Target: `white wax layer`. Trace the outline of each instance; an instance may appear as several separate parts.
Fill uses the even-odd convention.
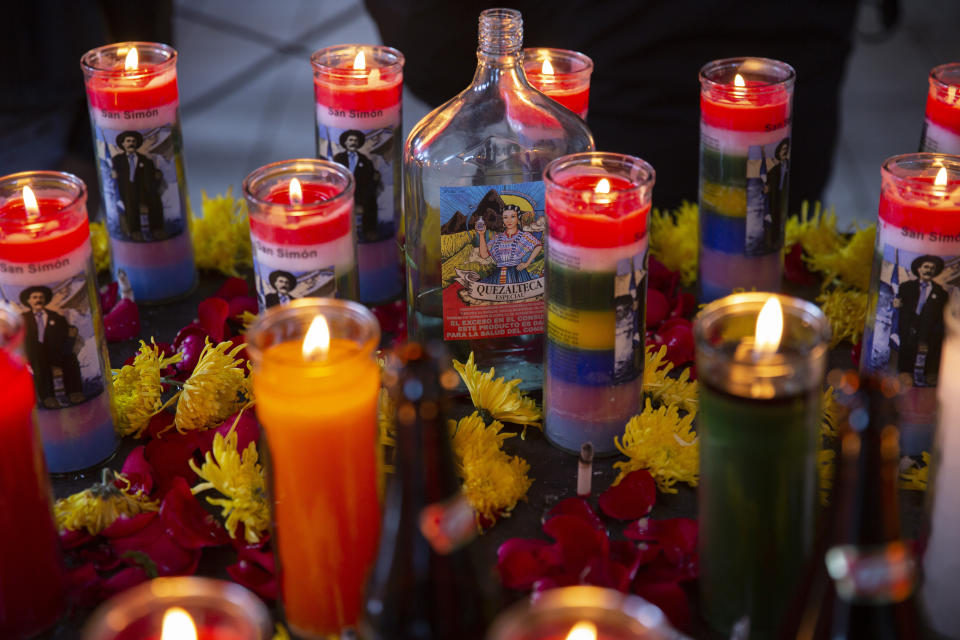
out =
[[[316,115],[318,123],[331,127],[344,130],[355,129],[367,131],[371,129],[396,126],[401,120],[401,103],[386,108],[373,110],[352,110],[324,105],[316,103]]]
[[[94,107],[90,111],[94,122],[98,127],[111,130],[134,130],[141,131],[162,126],[173,122],[176,118],[179,102],[175,101],[170,103],[147,109],[137,110],[104,110]]]
[[[603,248],[590,248],[566,244],[552,237],[548,237],[546,247],[546,259],[559,265],[579,270],[605,272],[616,271],[618,262],[624,259],[631,259],[635,256],[646,251],[649,237],[645,235],[642,239],[634,243],[617,247]]]
[[[923,150],[930,152],[937,152],[951,154],[960,154],[960,135],[953,131],[940,126],[928,119],[927,118],[925,136],[923,142]]]
[[[879,219],[878,224],[878,246],[882,251],[884,246],[890,246],[907,252],[942,256],[951,256],[960,254],[960,239],[955,240],[938,238],[934,240],[930,239],[930,234],[925,233],[917,234],[923,237],[908,234],[904,235],[902,228]],[[931,215],[936,215],[935,211],[931,211]],[[903,266],[909,267],[909,263]]]
[[[733,150],[739,151],[739,155],[746,155],[744,150],[751,146],[764,146],[777,143],[790,135],[792,130],[789,126],[767,132],[763,131],[741,131],[717,128],[701,123],[701,140],[706,146],[720,151]]]
[[[84,242],[81,246],[55,259],[35,262],[13,262],[0,260],[0,283],[18,287],[27,287],[37,285],[48,285],[54,282],[59,282],[82,272],[86,269],[91,252],[90,242]]]
[[[271,270],[285,270],[297,273],[333,266],[337,275],[347,272],[354,267],[356,252],[352,234],[348,233],[328,243],[309,245],[277,244],[266,241],[251,234],[253,256],[258,264]]]

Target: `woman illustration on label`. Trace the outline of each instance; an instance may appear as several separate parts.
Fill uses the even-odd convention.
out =
[[[480,281],[495,284],[508,284],[528,281],[534,279],[527,269],[542,251],[542,244],[537,237],[521,228],[519,207],[511,204],[503,207],[502,216],[504,231],[496,234],[493,240],[488,244],[486,238],[486,225],[481,215],[475,223],[479,238],[479,254],[484,259],[492,258],[498,268],[489,276]]]

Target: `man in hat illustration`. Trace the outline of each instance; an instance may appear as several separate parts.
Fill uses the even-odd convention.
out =
[[[116,136],[116,144],[123,150],[119,154],[112,156],[113,176],[117,184],[119,200],[124,204],[124,214],[121,219],[121,228],[134,239],[143,239],[141,216],[146,214],[151,235],[155,240],[166,236],[163,227],[163,209],[159,191],[160,182],[156,165],[148,156],[137,151],[144,143],[143,135],[136,131],[125,131]]]
[[[377,239],[378,216],[377,195],[380,184],[380,176],[371,159],[358,150],[366,143],[365,133],[358,130],[347,130],[342,133],[339,139],[340,145],[345,150],[334,155],[334,161],[350,169],[354,176],[355,182],[355,200],[356,216],[360,222],[358,236],[363,240],[373,241]]]
[[[55,391],[53,368],[58,367],[61,372],[64,390],[70,403],[77,404],[84,402],[80,365],[74,350],[77,341],[78,329],[69,323],[63,315],[47,308],[52,298],[51,288],[44,286],[31,286],[20,292],[20,302],[29,309],[21,314],[25,331],[25,345],[28,359],[33,370],[35,385],[39,400],[44,407],[51,409],[60,407]]]
[[[297,286],[297,278],[293,274],[283,270],[278,270],[271,272],[268,276],[268,280],[270,284],[275,290],[275,292],[265,294],[265,304],[267,308],[288,302],[296,298],[292,294],[293,289]]]
[[[921,255],[911,262],[911,271],[916,277],[900,284],[898,293],[892,305],[899,310],[898,320],[900,343],[898,358],[898,371],[910,374],[916,384],[923,386],[936,386],[944,329],[944,309],[948,299],[946,290],[933,279],[943,271],[945,265],[941,257],[930,255]],[[918,356],[923,356],[922,360],[918,362]]]

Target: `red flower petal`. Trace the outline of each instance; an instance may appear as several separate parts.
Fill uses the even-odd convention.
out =
[[[393,302],[377,306],[372,309],[380,324],[383,333],[388,334],[406,334],[406,304],[405,300],[398,300]]]
[[[676,582],[654,583],[641,582],[639,575],[633,586],[634,593],[647,600],[661,609],[673,626],[682,631],[688,631],[690,627],[690,608],[686,593]]]
[[[185,549],[200,549],[205,547],[222,545],[229,542],[229,536],[213,515],[206,511],[192,493],[185,480],[181,476],[174,479],[170,490],[166,493],[160,508],[160,515],[167,532],[174,542]]]
[[[628,540],[620,540],[616,541],[612,541],[610,547],[610,559],[615,562],[623,566],[627,570],[630,581],[633,579],[640,567],[648,564],[656,558],[659,552],[659,548],[655,546],[642,543],[639,545]]]
[[[141,491],[148,496],[153,488],[152,468],[145,458],[145,447],[141,445],[133,449],[127,457],[122,466],[121,473],[129,480],[130,484],[128,491],[133,494]],[[123,487],[122,483],[117,480],[117,485]]]
[[[213,297],[221,298],[228,301],[240,296],[247,296],[249,293],[249,287],[246,280],[238,277],[229,277],[213,295]]]
[[[230,318],[238,318],[245,310],[256,315],[258,312],[258,303],[255,297],[245,295],[230,299],[228,310]]]
[[[122,557],[126,552],[143,552],[155,563],[159,576],[185,574],[191,574],[195,572],[200,559],[200,550],[187,550],[177,544],[168,533],[161,518],[154,518],[149,524],[131,535],[112,539],[112,543],[118,555]]]
[[[147,574],[143,568],[138,567],[127,567],[119,571],[107,579],[102,581],[100,585],[100,590],[101,598],[105,599],[143,582],[149,579]]]
[[[229,417],[219,426],[204,433],[210,434],[209,444],[200,450],[204,453],[212,450],[213,434],[218,433],[226,437],[236,421],[235,430],[238,436],[237,447],[237,451],[241,453],[246,449],[250,442],[258,442],[260,435],[260,428],[252,410],[246,410],[240,416],[238,421],[235,414]]]
[[[99,296],[101,309],[103,313],[107,313],[116,305],[118,298],[118,282],[113,281],[99,290]]]
[[[100,600],[98,594],[101,580],[92,563],[87,563],[65,573],[67,594],[70,601],[81,607],[93,607],[99,604]]]
[[[677,324],[665,330],[661,327],[659,332],[662,341],[667,347],[666,357],[676,366],[681,366],[693,361],[694,357],[694,343],[691,327],[681,324]]]
[[[548,568],[555,560],[551,544],[545,541],[533,539],[511,538],[502,543],[497,551],[497,562],[496,567],[503,585],[510,589],[525,590],[531,588],[535,582],[546,574]]]
[[[278,596],[278,588],[276,576],[266,571],[256,564],[243,560],[241,560],[235,564],[226,567],[227,572],[233,580],[252,591],[265,600],[276,600]]]
[[[137,337],[140,332],[140,322],[139,309],[133,301],[126,299],[122,299],[103,317],[105,336],[108,342],[118,342],[127,340]]]
[[[165,436],[171,433],[170,427],[174,424],[174,415],[166,411],[163,411],[151,417],[144,433],[144,437],[151,439],[157,438],[162,432]]]
[[[649,328],[657,327],[667,316],[669,311],[669,304],[666,296],[656,288],[648,287],[646,298],[646,327]]]
[[[276,567],[274,554],[270,550],[265,550],[261,547],[251,546],[245,546],[237,548],[238,559],[255,564],[259,566],[269,573],[276,574]]]
[[[543,525],[543,531],[556,541],[556,548],[562,561],[564,570],[568,575],[578,576],[594,556],[606,557],[609,551],[609,539],[605,529],[598,530],[579,517],[567,515],[560,515],[552,518]]]
[[[92,563],[98,572],[111,571],[122,565],[124,561],[116,555],[112,547],[108,544],[100,544],[90,548],[81,550],[75,556]]]
[[[648,259],[648,280],[649,286],[656,289],[667,297],[673,290],[675,279],[675,272],[670,270],[654,257],[650,256]]]
[[[117,538],[129,536],[141,530],[153,521],[157,516],[157,512],[146,512],[132,516],[121,516],[115,520],[112,524],[102,531],[101,535],[107,538]]]
[[[694,295],[688,292],[680,292],[677,297],[676,302],[670,314],[671,317],[684,318],[693,312],[696,308],[696,299]]]
[[[803,249],[800,243],[796,243],[791,246],[784,259],[784,275],[788,281],[804,286],[812,286],[819,283],[820,279],[817,275],[810,271],[806,263],[803,259]]]
[[[622,565],[607,558],[599,557],[593,557],[585,568],[581,577],[581,584],[599,586],[625,592],[629,590],[631,579],[628,569]]]
[[[598,499],[599,508],[608,516],[623,520],[630,520],[639,518],[649,513],[656,501],[656,484],[648,471],[644,469],[632,472],[623,478],[621,482],[608,488]]]
[[[205,344],[205,339],[209,335],[199,324],[193,323],[180,330],[175,338],[173,345],[175,350],[182,354],[182,359],[174,365],[184,379],[192,372],[198,361]]]
[[[65,550],[71,550],[85,545],[94,540],[94,536],[91,536],[85,529],[77,531],[65,530],[59,533],[61,548]]]
[[[545,516],[546,521],[558,515],[566,515],[578,517],[597,529],[603,529],[604,525],[600,518],[586,500],[580,497],[570,497],[554,505]]]
[[[223,298],[212,297],[201,301],[198,305],[198,317],[200,326],[205,330],[215,344],[223,341],[226,329],[226,321],[229,314],[229,304]]]
[[[154,469],[155,493],[163,497],[172,486],[175,478],[184,478],[189,485],[195,484],[198,478],[190,467],[188,463],[204,445],[207,435],[196,432],[189,432],[185,435],[173,430],[147,442],[144,456]]]

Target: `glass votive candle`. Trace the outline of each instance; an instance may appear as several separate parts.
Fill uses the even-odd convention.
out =
[[[32,636],[54,625],[65,607],[65,581],[58,536],[54,522],[51,501],[52,492],[33,415],[35,410],[34,384],[21,351],[25,323],[19,311],[4,303],[0,303],[0,406],[0,505],[0,594],[0,638],[18,638]]]
[[[359,300],[366,304],[378,304],[399,298],[403,289],[402,265],[397,236],[402,220],[401,176],[403,140],[402,133],[403,55],[395,49],[378,45],[343,44],[323,48],[313,53],[311,60],[313,70],[316,108],[317,157],[342,164],[351,170],[355,181],[354,210],[358,247]]]
[[[727,296],[706,306],[694,321],[696,362],[700,383],[700,406],[697,428],[700,437],[699,536],[700,590],[703,615],[711,626],[726,634],[739,619],[749,616],[751,636],[766,637],[774,633],[813,547],[818,484],[817,459],[821,413],[821,385],[824,378],[830,331],[826,318],[816,305],[798,298],[762,293],[744,293]]]
[[[578,115],[585,120],[588,112],[590,77],[593,70],[593,61],[584,54],[571,50],[551,48],[525,48],[523,70],[531,85],[535,88]]]
[[[32,370],[37,401],[37,420],[50,473],[74,472],[98,464],[114,453],[118,444],[112,417],[110,369],[93,264],[86,204],[87,188],[78,177],[62,172],[34,171],[0,177],[0,295],[21,313],[24,329],[24,350]]]
[[[267,310],[247,331],[257,416],[265,432],[270,455],[269,472],[281,598],[290,629],[302,637],[325,637],[356,625],[363,601],[364,582],[376,556],[381,516],[377,485],[377,402],[381,376],[374,355],[381,333],[375,316],[359,303],[326,298],[300,300]]]
[[[540,594],[531,602],[521,602],[507,610],[496,619],[487,633],[486,640],[562,640],[569,638],[576,640],[684,640],[684,636],[672,628],[662,610],[638,596],[625,594],[611,589],[589,586],[572,586],[548,590]]]
[[[127,590],[113,597],[98,608],[84,627],[83,640],[164,640],[191,637],[185,630],[192,624],[198,640],[266,640],[272,637],[271,619],[265,604],[248,590],[236,583],[200,577],[165,577],[154,579]]]
[[[189,212],[179,108],[176,50],[166,44],[141,42],[121,42],[96,48],[86,53],[81,60],[86,86],[95,152],[95,157],[110,243],[114,277],[128,279],[138,302],[159,303],[187,295],[196,285],[196,273],[188,220]]]
[[[578,454],[583,444],[590,441],[597,455],[615,453],[614,437],[622,434],[627,421],[641,410],[644,353],[647,252],[648,245],[647,226],[655,177],[654,169],[642,159],[620,154],[588,152],[561,157],[548,164],[544,174],[548,237],[545,266],[547,289],[547,344],[544,377],[545,435],[551,443],[569,452]]]
[[[881,193],[867,315],[860,363],[862,370],[900,375],[907,389],[900,400],[901,448],[905,454],[914,455],[930,448],[937,407],[936,395],[944,333],[944,313],[950,293],[960,274],[960,157],[941,154],[918,153],[894,156],[885,161],[881,169]]]
[[[960,154],[960,63],[955,62],[940,65],[932,69],[929,76],[929,89],[926,102],[924,127],[921,140],[920,151]]]
[[[353,220],[354,180],[350,170],[337,163],[314,159],[294,159],[265,165],[249,174],[243,182],[243,192],[248,204],[254,267],[254,277],[260,310],[305,297],[331,297],[357,299],[357,247]]]
[[[731,58],[710,62],[700,70],[701,96],[699,218],[699,296],[705,303],[740,289],[779,292],[782,272],[781,250],[784,242],[788,197],[792,100],[796,73],[787,63],[763,58]]]

